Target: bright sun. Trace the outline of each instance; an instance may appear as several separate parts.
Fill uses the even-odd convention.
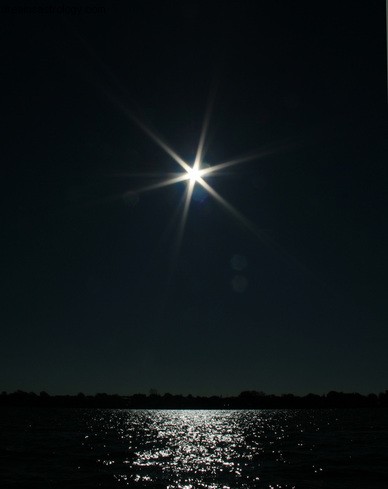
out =
[[[193,167],[193,168],[188,169],[187,171],[189,175],[189,180],[193,183],[198,182],[198,181],[201,176],[201,171],[198,169]]]

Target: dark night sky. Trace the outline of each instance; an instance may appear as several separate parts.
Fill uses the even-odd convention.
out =
[[[162,392],[205,394],[233,394],[249,388],[268,392],[321,393],[334,390],[369,392],[387,389],[387,257],[386,194],[388,150],[387,129],[385,2],[285,2],[261,0],[208,4],[196,2],[151,2],[105,3],[97,14],[87,11],[92,4],[60,3],[81,7],[81,13],[1,11],[1,153],[2,169],[0,390],[46,390],[52,393],[105,392],[126,394],[155,388]],[[160,135],[188,162],[193,162],[209,94],[214,90],[215,97],[205,161],[212,165],[270,147],[275,150],[266,157],[231,167],[223,175],[208,177],[208,183],[270,239],[266,244],[232,217],[210,196],[192,201],[181,247],[175,250],[178,217],[172,221],[186,188],[186,182],[147,193],[124,195],[182,169],[129,118],[132,112]],[[244,270],[233,270],[233,256],[243,256]],[[35,5],[56,6],[56,2]]]

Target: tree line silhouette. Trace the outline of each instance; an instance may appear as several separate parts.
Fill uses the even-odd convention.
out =
[[[141,409],[269,409],[280,408],[284,409],[313,408],[359,408],[363,407],[376,408],[388,407],[388,390],[381,393],[364,395],[357,393],[347,393],[332,391],[324,395],[309,394],[304,396],[299,396],[291,394],[269,395],[259,391],[243,391],[237,396],[211,396],[175,395],[168,393],[161,395],[152,389],[148,396],[142,393],[125,396],[114,394],[98,393],[94,395],[86,395],[82,393],[75,395],[50,395],[44,391],[37,394],[33,392],[26,392],[19,390],[13,393],[1,392],[0,397],[0,406],[19,407],[45,407],[102,408]]]

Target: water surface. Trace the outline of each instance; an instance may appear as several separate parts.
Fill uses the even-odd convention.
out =
[[[81,409],[0,409],[2,487],[45,488],[111,487],[152,488],[264,488],[268,489],[333,488],[388,488],[388,470],[386,466],[388,451],[388,412],[383,409],[325,410],[264,410],[248,411],[207,410],[189,411],[159,410],[148,411]]]

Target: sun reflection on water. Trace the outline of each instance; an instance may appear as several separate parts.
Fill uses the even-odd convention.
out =
[[[242,443],[242,436],[233,427],[233,420],[222,417],[210,411],[184,412],[176,412],[171,413],[161,412],[157,415],[153,424],[157,434],[157,439],[164,448],[154,446],[149,450],[136,453],[138,458],[133,464],[139,466],[160,466],[163,472],[170,475],[174,474],[178,481],[185,477],[188,482],[198,483],[200,478],[205,475],[219,479],[223,478],[223,472],[234,473],[235,476],[240,476],[239,463],[234,461],[235,455],[235,447]]]
[[[287,441],[288,419],[293,416],[290,411],[277,411],[275,415],[269,411],[208,411],[204,410],[176,411],[142,411],[110,411],[110,418],[100,419],[99,437],[109,438],[118,435],[121,443],[116,443],[117,450],[110,450],[97,461],[103,469],[111,472],[117,482],[132,487],[166,487],[170,489],[187,488],[232,488],[271,487],[269,484],[263,485],[269,467],[273,475],[274,467],[280,477],[282,469],[290,463],[283,451],[283,443]],[[286,483],[279,477],[275,477],[276,482],[273,487],[291,489],[295,485]],[[111,440],[107,446],[112,447]]]

